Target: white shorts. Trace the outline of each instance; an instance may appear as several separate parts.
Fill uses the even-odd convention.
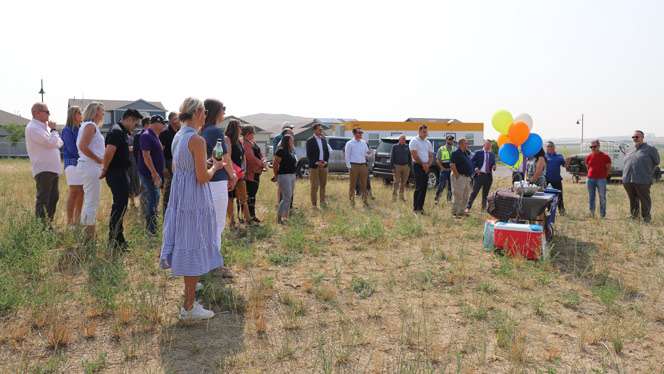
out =
[[[69,165],[65,170],[66,180],[68,185],[83,185],[83,183],[77,170],[76,166],[72,165]]]

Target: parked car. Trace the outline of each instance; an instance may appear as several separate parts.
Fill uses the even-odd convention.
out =
[[[352,139],[346,137],[330,136],[325,137],[328,143],[328,148],[330,155],[328,166],[328,173],[335,174],[345,174],[349,172],[346,166],[344,153],[343,151],[347,142]],[[299,178],[308,177],[309,173],[308,168],[308,160],[305,147],[295,147],[294,150],[296,154],[297,164],[297,172],[296,174]],[[373,168],[374,158],[375,151],[372,151],[372,155],[368,159],[369,167],[370,174]]]
[[[377,177],[382,177],[384,181],[387,185],[393,181],[393,177],[392,170],[390,166],[390,157],[392,146],[397,143],[399,136],[389,136],[381,139],[375,153],[375,161],[373,170],[373,174]],[[434,164],[430,167],[428,175],[428,188],[432,189],[437,187],[440,173],[440,169],[435,161]],[[428,140],[432,143],[434,151],[433,156],[435,157],[439,148],[444,145],[446,141],[444,137],[429,137]],[[481,149],[481,146],[469,146],[468,151],[469,155],[473,151]],[[409,183],[413,183],[412,167],[409,177]],[[406,138],[408,143],[415,137],[410,136]],[[453,145],[457,147],[456,140]]]

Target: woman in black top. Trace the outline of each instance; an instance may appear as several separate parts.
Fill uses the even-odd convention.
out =
[[[290,207],[295,185],[296,160],[293,154],[293,137],[290,135],[284,135],[281,141],[279,149],[275,152],[275,156],[273,164],[273,170],[274,176],[271,181],[276,182],[281,192],[282,199],[279,203],[277,214],[277,220],[279,224],[283,224],[282,217],[287,216],[290,211]]]
[[[235,120],[231,120],[228,125],[225,132],[225,138],[231,159],[234,165],[235,170],[241,169],[243,172],[238,174],[238,180],[233,190],[229,192],[229,197],[227,211],[227,216],[229,221],[229,225],[232,229],[235,225],[233,198],[237,198],[238,202],[238,210],[242,209],[244,216],[244,222],[250,223],[251,219],[248,208],[247,201],[247,195],[246,182],[243,175],[240,179],[240,174],[244,174],[245,169],[244,150],[242,143],[239,138],[241,131],[241,125],[239,121]]]

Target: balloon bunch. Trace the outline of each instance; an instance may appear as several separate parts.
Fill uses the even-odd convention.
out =
[[[493,127],[500,133],[497,140],[499,148],[499,157],[507,166],[513,166],[523,160],[534,155],[542,149],[542,139],[538,134],[531,132],[533,125],[533,121],[531,116],[525,113],[518,115],[515,119],[507,110],[499,110],[493,115],[492,120]]]

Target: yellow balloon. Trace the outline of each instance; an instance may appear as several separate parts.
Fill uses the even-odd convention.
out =
[[[518,171],[523,162],[523,155],[520,151],[519,154],[519,158],[516,164],[514,164],[511,168]]]
[[[492,124],[495,129],[501,134],[508,135],[509,129],[513,122],[513,117],[508,111],[504,110],[500,110],[493,114],[492,120]]]

